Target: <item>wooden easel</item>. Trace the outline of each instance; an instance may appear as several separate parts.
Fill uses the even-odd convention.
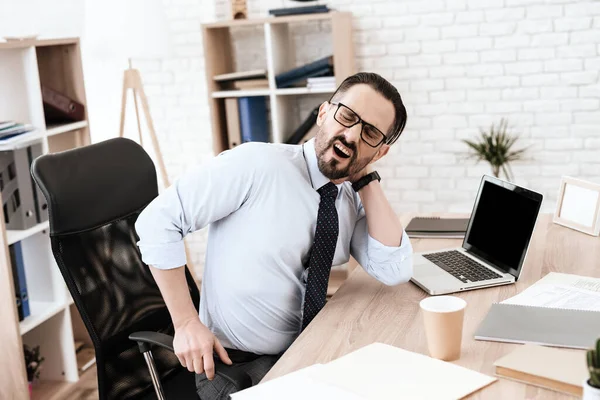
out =
[[[133,96],[140,144],[143,148],[143,142],[140,118],[138,104],[138,95],[141,102],[153,147],[155,152],[162,180],[165,188],[169,187],[170,184],[166,169],[151,117],[147,98],[145,94],[139,70],[132,68],[131,58],[129,61],[129,68],[124,73],[120,127],[120,137],[124,137],[124,129],[127,98],[127,93],[129,89],[133,90]],[[192,276],[196,282],[200,283],[196,278],[187,244],[184,239],[184,244],[186,256],[186,262]]]

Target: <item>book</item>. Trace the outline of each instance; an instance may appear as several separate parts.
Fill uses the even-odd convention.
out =
[[[584,381],[589,375],[587,369],[586,352],[575,350],[568,350],[530,344],[525,344],[516,348],[511,352],[500,358],[494,363],[496,375],[513,380],[576,396],[581,396],[583,392],[582,386]]]
[[[240,71],[221,74],[213,76],[213,80],[219,82],[223,82],[240,80],[253,79],[267,79],[267,71],[264,69],[254,69],[256,70]]]
[[[493,341],[511,343],[532,344],[579,349],[587,349],[593,346],[600,331],[600,312],[596,311],[532,306],[515,304],[494,303],[477,329],[474,335],[475,340]]]
[[[329,8],[325,5],[315,5],[311,6],[307,6],[293,7],[270,9],[269,14],[276,17],[280,16],[295,15],[303,14],[324,13],[329,12]]]
[[[247,89],[268,89],[269,84],[267,78],[263,79],[258,79],[236,80],[231,82],[232,89],[238,89],[242,90]]]
[[[307,79],[313,77],[317,77],[333,75],[333,56],[329,55],[318,59],[311,62],[288,70],[280,73],[275,76],[275,80],[277,88],[283,88],[292,86],[299,83],[306,83]]]
[[[25,268],[21,242],[17,242],[9,246],[10,258],[13,272],[13,276],[15,291],[17,297],[17,301],[19,321],[21,321],[30,315],[30,307],[28,295],[27,281],[25,272]]]
[[[429,217],[414,217],[406,227],[405,230],[409,237],[417,238],[421,238],[425,237],[430,238],[463,238],[466,232],[469,221],[469,218],[451,218]]]

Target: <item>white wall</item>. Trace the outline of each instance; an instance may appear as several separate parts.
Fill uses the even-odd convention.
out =
[[[531,145],[529,160],[517,163],[513,168],[517,182],[540,191],[545,195],[544,210],[551,211],[555,203],[560,176],[568,174],[600,182],[600,3],[596,1],[556,0],[461,0],[413,1],[383,0],[364,2],[349,0],[332,0],[325,3],[332,8],[353,12],[358,69],[378,72],[395,84],[404,98],[409,114],[406,130],[389,155],[379,163],[378,168],[383,177],[384,186],[397,211],[469,211],[482,173],[490,172],[488,166],[463,159],[467,148],[459,139],[475,137],[481,127],[485,129],[505,116],[520,138],[516,148]],[[249,7],[253,15],[265,15],[268,9],[293,4],[289,2],[252,0]],[[309,51],[320,43],[308,34],[302,49]],[[224,16],[228,9],[228,3],[218,0],[218,15]]]

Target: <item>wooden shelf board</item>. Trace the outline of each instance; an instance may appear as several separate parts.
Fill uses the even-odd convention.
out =
[[[276,95],[295,95],[304,94],[333,93],[337,87],[323,89],[323,88],[312,89],[305,87],[300,87],[296,88],[290,88],[276,89],[275,92]]]
[[[49,223],[50,222],[46,221],[38,224],[31,228],[24,230],[6,230],[8,245],[11,245],[19,241],[23,240],[40,232],[49,229]]]
[[[57,45],[64,45],[75,44],[79,43],[79,38],[71,38],[49,39],[33,39],[18,41],[6,41],[2,38],[0,38],[0,49],[6,49],[25,48],[35,46],[35,47]]]
[[[73,131],[84,128],[88,126],[88,121],[78,121],[78,122],[56,125],[49,125],[46,130],[46,135],[51,136],[59,134]]]
[[[211,28],[223,28],[240,26],[255,25],[270,23],[271,24],[284,23],[305,22],[303,21],[324,20],[331,19],[334,15],[343,13],[345,12],[331,11],[326,13],[293,15],[277,17],[272,16],[261,18],[254,18],[235,20],[227,20],[219,21],[203,24],[203,27],[210,29]]]
[[[3,151],[12,150],[16,149],[21,148],[29,144],[42,140],[44,136],[44,132],[39,130],[34,130],[14,137],[9,139],[5,142],[0,140],[0,150]]]
[[[258,96],[269,96],[271,90],[265,89],[256,89],[254,90],[237,90],[217,91],[212,93],[212,98],[225,98],[235,97]]]
[[[31,314],[21,322],[20,320],[20,331],[21,335],[25,334],[39,325],[65,309],[65,304],[61,302],[53,302],[31,301],[30,299],[30,308]]]

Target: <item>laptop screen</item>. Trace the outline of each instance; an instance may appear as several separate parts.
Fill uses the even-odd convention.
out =
[[[542,201],[542,195],[518,186],[486,175],[483,177],[480,190],[476,199],[473,214],[466,232],[463,246],[466,250],[493,265],[497,268],[518,278],[534,228]]]

